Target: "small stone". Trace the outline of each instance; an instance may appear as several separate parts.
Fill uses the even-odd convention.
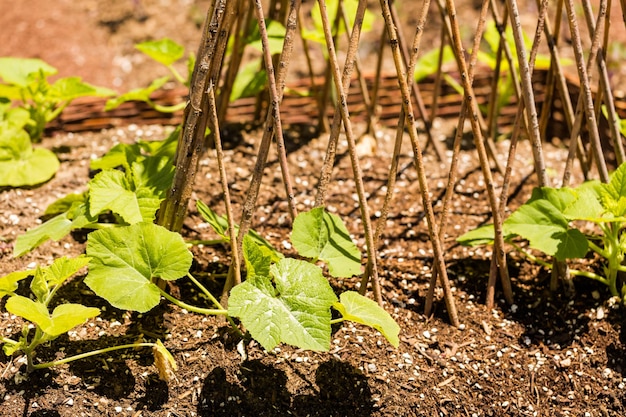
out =
[[[368,371],[371,373],[375,373],[377,371],[377,367],[376,365],[372,363],[368,363],[367,366]]]
[[[601,320],[605,317],[605,313],[603,307],[601,306],[597,308],[596,313],[596,318],[597,320]]]
[[[569,357],[564,359],[559,362],[560,367],[565,368],[569,367],[571,364],[571,357],[570,359]]]

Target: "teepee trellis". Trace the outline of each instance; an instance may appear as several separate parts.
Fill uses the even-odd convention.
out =
[[[347,142],[367,254],[367,263],[361,282],[361,293],[371,288],[376,302],[383,303],[377,260],[380,237],[393,209],[393,197],[403,136],[408,136],[419,185],[420,200],[433,250],[433,273],[425,303],[426,314],[432,313],[434,290],[439,278],[451,324],[459,324],[446,266],[444,242],[449,207],[455,196],[460,145],[465,119],[469,119],[495,227],[494,267],[487,286],[487,306],[494,305],[496,278],[499,274],[504,297],[513,303],[512,285],[508,273],[502,223],[518,140],[525,135],[530,139],[538,185],[548,184],[542,149],[553,100],[559,96],[570,135],[570,156],[563,172],[563,183],[567,184],[573,170],[574,156],[578,155],[584,176],[590,175],[582,129],[589,134],[591,156],[599,177],[606,182],[608,171],[597,126],[601,107],[606,105],[610,139],[618,162],[625,160],[621,135],[618,130],[617,115],[608,77],[605,52],[608,37],[607,0],[600,1],[595,21],[588,1],[583,7],[590,37],[589,57],[586,61],[573,0],[558,1],[552,20],[548,2],[537,1],[538,16],[532,49],[526,52],[517,0],[506,0],[503,4],[490,0],[483,1],[470,57],[465,56],[455,0],[436,0],[436,12],[430,11],[430,0],[424,0],[410,49],[404,34],[404,28],[394,2],[381,0],[375,13],[384,16],[379,28],[381,41],[377,53],[373,85],[369,91],[363,77],[364,71],[358,57],[364,13],[378,6],[360,0],[353,16],[348,16],[342,0],[318,0],[315,6],[320,10],[326,53],[326,82],[318,93],[318,129],[324,130],[330,88],[334,88],[336,99],[325,160],[319,177],[315,206],[324,205],[333,176],[339,137],[342,131]],[[229,229],[232,261],[223,296],[227,298],[229,289],[241,281],[241,241],[254,222],[254,216],[271,144],[275,143],[289,218],[294,219],[298,213],[294,185],[291,180],[281,112],[288,71],[294,58],[296,37],[301,37],[304,59],[313,88],[317,79],[309,48],[318,47],[303,37],[304,16],[300,0],[272,1],[266,13],[261,0],[213,1],[208,11],[178,149],[176,176],[168,197],[159,214],[159,222],[173,230],[180,230],[205,142],[205,127],[209,127],[215,147]],[[228,170],[221,145],[220,126],[225,125],[230,93],[245,47],[242,43],[253,20],[258,27],[263,47],[263,66],[267,74],[266,94],[256,102],[259,112],[266,106],[254,167],[239,219],[233,211],[227,181]],[[376,226],[371,221],[371,202],[366,193],[356,135],[348,106],[350,87],[356,69],[360,94],[366,105],[366,131],[375,136],[378,103],[384,56],[390,50],[398,82],[397,98],[402,107],[387,179],[387,188]],[[422,49],[421,41],[426,23],[438,11],[442,23],[440,52],[448,41],[454,52],[464,94],[451,153],[446,153],[434,137],[432,123],[439,106],[438,96],[443,80],[443,52],[439,58],[439,69],[435,75],[435,92],[429,113],[418,86],[413,81],[413,73]],[[495,109],[501,64],[505,58],[513,74],[518,108],[504,166],[496,149],[495,140],[498,113]],[[492,84],[491,100],[485,114],[478,106],[472,82],[478,65],[477,54],[489,15],[495,21],[500,38]],[[428,141],[448,171],[448,182],[439,219],[435,215],[422,153],[430,149],[420,142],[416,117],[423,120]],[[581,88],[576,112],[572,105],[557,44],[562,9],[565,9]],[[543,38],[550,53],[549,84],[540,114],[537,110],[532,81],[536,57]],[[286,27],[282,53],[277,56],[271,55],[266,28],[266,14],[280,21]],[[336,50],[339,25],[346,27],[347,43],[345,64],[341,68]],[[590,74],[598,68],[598,92],[594,98]],[[507,25],[511,27],[516,51],[509,49],[505,31]],[[336,7],[333,20],[329,19],[328,6]],[[568,271],[559,267],[562,276]],[[237,219],[240,229],[235,233]]]

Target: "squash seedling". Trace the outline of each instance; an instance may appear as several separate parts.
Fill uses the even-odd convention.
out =
[[[57,241],[76,229],[99,229],[131,224],[143,221],[153,221],[157,210],[171,184],[174,169],[171,161],[175,152],[179,129],[175,129],[164,141],[140,141],[134,144],[117,144],[104,157],[91,161],[91,169],[100,170],[88,183],[88,191],[80,194],[70,194],[56,201],[46,209],[44,216],[53,216],[49,220],[19,236],[14,247],[14,256],[20,256],[34,249],[50,239]],[[115,169],[120,167],[124,170]]]
[[[100,314],[100,309],[73,303],[64,303],[56,305],[54,309],[50,307],[59,288],[89,262],[89,258],[82,256],[72,259],[63,257],[56,260],[48,267],[38,267],[33,271],[17,271],[0,278],[0,298],[7,297],[5,307],[8,312],[22,318],[26,321],[22,328],[21,335],[18,340],[5,337],[0,337],[4,353],[8,356],[24,353],[26,360],[28,373],[36,369],[44,369],[92,356],[122,349],[145,347],[153,348],[155,358],[159,359],[159,375],[166,374],[162,369],[175,368],[172,356],[159,341],[155,343],[137,343],[114,346],[87,352],[57,360],[36,364],[34,360],[36,350],[40,345],[51,341]],[[30,287],[33,298],[26,297],[15,293],[20,281],[32,276]]]
[[[528,241],[529,246],[555,258],[558,261],[582,258],[591,250],[602,259],[602,274],[587,270],[568,270],[572,275],[590,278],[608,286],[611,295],[619,298],[626,303],[626,284],[619,272],[626,272],[626,268],[623,264],[626,247],[626,235],[624,231],[626,224],[626,164],[622,164],[611,176],[609,184],[596,181],[588,181],[575,188],[556,188],[544,187],[535,189],[530,199],[509,216],[503,225],[506,241],[515,244],[514,238],[519,237]],[[493,243],[493,225],[486,225],[465,234],[457,239],[461,244],[474,246]],[[518,245],[514,246],[524,255],[547,268],[553,268],[552,264],[535,257]],[[600,233],[589,233],[588,230],[596,230]]]
[[[115,94],[112,90],[93,86],[84,82],[78,77],[60,78],[51,84],[47,79],[58,72],[55,68],[41,60],[9,57],[0,57],[0,186],[16,187],[37,185],[51,179],[59,168],[59,161],[51,151],[39,148],[33,149],[32,142],[40,142],[46,125],[59,116],[63,109],[76,98],[88,96],[104,97]]]
[[[97,230],[89,235],[87,243],[87,254],[90,258],[89,269],[85,282],[93,291],[117,308],[145,312],[155,307],[162,297],[187,310],[201,314],[226,316],[234,327],[233,317],[239,319],[253,338],[268,350],[280,343],[286,343],[305,349],[327,351],[330,347],[331,323],[350,320],[373,327],[381,332],[394,346],[398,346],[399,327],[387,312],[371,301],[355,292],[345,292],[338,300],[320,267],[310,262],[277,255],[268,242],[261,242],[249,233],[243,240],[243,252],[248,274],[246,281],[232,289],[228,309],[224,309],[217,300],[189,271],[192,256],[181,236],[153,223],[140,223],[119,228]],[[294,224],[292,240],[301,255],[326,262],[331,273],[340,276],[351,276],[360,272],[360,254],[339,218],[319,208],[299,215]],[[187,276],[214,305],[213,309],[194,306],[173,297],[155,283],[155,279],[174,280]],[[332,321],[331,307],[337,310],[343,317]],[[203,212],[211,211],[206,205]]]

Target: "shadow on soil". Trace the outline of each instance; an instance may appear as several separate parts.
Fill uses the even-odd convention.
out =
[[[333,359],[321,364],[316,371],[315,379],[318,389],[314,395],[294,395],[286,389],[288,377],[285,372],[266,365],[257,360],[249,361],[242,364],[238,373],[239,383],[227,382],[227,373],[223,368],[217,367],[208,375],[204,382],[199,401],[198,412],[200,416],[232,416],[235,408],[239,415],[270,416],[283,415],[306,416],[351,415],[366,416],[371,415],[373,408],[372,394],[366,378],[359,370],[346,363]]]

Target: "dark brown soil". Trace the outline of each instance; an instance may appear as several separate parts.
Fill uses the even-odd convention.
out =
[[[489,248],[467,250],[455,244],[455,237],[489,220],[489,208],[475,152],[465,150],[444,250],[462,327],[451,327],[439,293],[432,318],[422,315],[432,264],[431,252],[409,148],[403,151],[394,205],[379,248],[381,280],[386,307],[401,326],[401,345],[395,350],[377,333],[358,325],[335,326],[330,353],[315,353],[284,346],[267,353],[254,342],[246,343],[245,356],[237,346],[240,341],[221,321],[192,314],[166,303],[145,315],[116,311],[90,292],[79,277],[61,290],[60,298],[104,308],[101,316],[38,350],[37,360],[45,361],[111,345],[161,338],[180,366],[170,383],[161,382],[148,349],[106,355],[26,375],[23,358],[9,358],[0,353],[0,407],[2,416],[452,416],[618,416],[626,414],[626,382],[624,310],[611,303],[605,287],[586,280],[576,280],[577,297],[570,299],[548,292],[549,272],[510,253],[509,262],[516,300],[514,305],[506,304],[498,292],[496,309],[488,310],[483,305],[491,255]],[[203,14],[205,3],[142,0],[138,9],[132,1],[58,1],[53,8],[42,0],[15,3],[1,8],[0,35],[10,29],[0,52],[44,57],[67,75],[82,75],[90,82],[123,88],[142,86],[156,75],[146,62],[122,77],[111,60],[123,55],[135,63],[131,45],[148,37],[170,36],[195,48],[198,32],[190,22]],[[89,177],[89,159],[107,152],[115,143],[163,137],[168,127],[133,125],[122,128],[80,134],[60,133],[44,139],[43,146],[56,151],[63,165],[56,177],[39,188],[2,190],[0,194],[0,274],[51,262],[55,257],[77,255],[84,250],[83,238],[77,235],[47,244],[18,260],[10,257],[15,236],[37,225],[47,205],[68,193],[84,191]],[[278,163],[272,152],[253,227],[288,255],[289,225]],[[327,137],[312,138],[304,135],[295,141],[289,157],[299,210],[310,209]],[[343,143],[326,207],[342,217],[362,249],[364,244],[349,160]],[[227,156],[236,214],[240,207],[254,161],[259,132],[237,132],[228,137]],[[394,133],[384,130],[375,155],[361,158],[374,221],[382,204]],[[192,272],[218,294],[229,260],[226,248],[195,247],[196,262]],[[194,197],[223,212],[214,153],[209,152],[202,161]],[[535,183],[529,146],[523,141],[516,164],[510,204],[512,210],[527,199]],[[448,174],[430,152],[425,155],[430,189],[440,198]],[[192,207],[183,234],[188,239],[208,239],[215,236]],[[21,328],[20,320],[3,311],[0,334],[14,338]],[[560,171],[566,151],[546,143],[546,157],[551,168]],[[175,288],[187,302],[200,305],[207,303],[182,279]],[[330,281],[337,292],[357,288],[358,278]],[[439,132],[449,137],[451,128],[443,121]]]

